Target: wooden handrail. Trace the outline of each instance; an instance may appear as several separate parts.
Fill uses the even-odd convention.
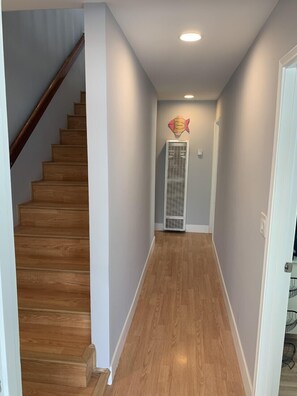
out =
[[[17,136],[10,146],[10,166],[12,167],[19,155],[32,133],[34,129],[44,113],[52,99],[68,73],[71,67],[77,58],[81,51],[84,45],[85,40],[83,34],[71,52],[65,60],[63,64],[39,100],[35,108],[19,132]]]

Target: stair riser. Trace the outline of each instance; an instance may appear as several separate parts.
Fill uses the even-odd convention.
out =
[[[28,381],[47,383],[70,386],[86,387],[91,375],[91,371],[87,365],[76,365],[67,363],[59,362],[41,361],[25,359],[21,359],[22,371],[22,376],[23,380]]]
[[[18,268],[17,273],[17,283],[20,288],[38,289],[54,291],[76,292],[79,293],[88,293],[90,288],[90,283],[89,274],[73,273],[65,272],[61,271],[31,270],[27,269],[23,270]]]
[[[25,325],[33,325],[37,324],[40,325],[51,326],[55,323],[58,323],[62,327],[71,328],[86,329],[90,329],[90,315],[86,314],[78,313],[61,313],[41,311],[24,310],[20,309],[19,312],[19,318],[20,326]]]
[[[87,163],[87,149],[86,147],[72,146],[64,145],[66,146],[60,145],[56,145],[52,147],[52,155],[53,161],[60,162],[82,162]]]
[[[80,95],[80,102],[82,103],[86,103],[86,92],[81,92]]]
[[[66,238],[51,238],[41,237],[19,236],[15,236],[15,245],[16,255],[21,257],[25,257],[50,258],[48,257],[57,258],[76,258],[89,259],[89,243],[88,239]]]
[[[84,115],[85,117],[86,113],[86,105],[81,103],[75,103],[74,106],[74,111],[75,115]]]
[[[32,196],[34,200],[41,202],[46,202],[69,203],[75,203],[88,204],[88,186],[69,186],[47,185],[48,186],[43,185],[33,184],[32,187]]]
[[[84,164],[57,164],[53,163],[43,163],[43,170],[44,180],[69,181],[88,181],[88,169],[87,164],[83,165]]]
[[[47,208],[43,209],[20,207],[20,221],[21,225],[27,226],[48,227],[76,228],[88,228],[89,222],[89,218],[88,211],[80,210],[73,210],[53,209]]]
[[[76,130],[78,131],[73,130],[69,130],[61,129],[60,132],[60,140],[61,144],[66,145],[68,144],[73,145],[87,145],[87,135],[85,130]]]
[[[68,352],[71,357],[71,349],[74,353],[82,345],[90,345],[91,342],[89,329],[69,328],[60,326],[59,323],[53,323],[50,327],[46,325],[36,324],[20,324],[19,328],[20,336],[20,342],[21,350],[24,354],[34,351],[40,351],[40,348],[45,353],[59,353],[61,350],[61,346],[60,342],[62,338],[65,342],[66,348],[68,343]],[[71,348],[69,347],[70,343],[72,344]]]
[[[86,117],[84,116],[82,116],[68,115],[68,124],[67,124],[69,129],[86,129]]]

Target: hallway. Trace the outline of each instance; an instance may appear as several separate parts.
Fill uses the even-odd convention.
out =
[[[215,396],[244,396],[244,392],[240,373],[213,253],[211,234],[177,233],[157,232],[155,248],[151,258],[140,297],[113,384],[106,392],[106,396]]]

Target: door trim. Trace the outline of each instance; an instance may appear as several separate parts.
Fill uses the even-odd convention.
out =
[[[213,148],[212,169],[211,190],[210,209],[209,230],[209,232],[213,234],[214,229],[215,213],[216,196],[217,178],[218,155],[219,145],[219,135],[220,123],[218,119],[214,124],[214,131]]]
[[[18,396],[22,396],[20,358],[17,301],[16,276],[14,245],[13,224],[11,190],[9,150],[5,83],[3,47],[2,22],[2,14],[0,11],[0,118],[0,156],[1,160],[0,175],[0,213],[1,225],[0,254],[0,371],[1,389],[0,394],[4,396],[13,395]]]
[[[297,105],[297,45],[279,61],[278,93],[277,100],[275,130],[269,201],[267,221],[267,237],[265,245],[261,298],[259,316],[258,334],[254,378],[254,386],[253,395],[258,396],[268,395],[273,396],[278,395],[280,378],[283,342],[284,337],[290,275],[284,272],[284,265],[286,261],[291,261],[295,227],[297,204],[297,116],[295,109]]]

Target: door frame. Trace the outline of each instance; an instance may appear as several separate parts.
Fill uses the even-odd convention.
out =
[[[285,263],[292,260],[292,250],[294,238],[297,206],[297,106],[297,45],[279,61],[278,88],[273,155],[267,223],[267,234],[265,248],[260,309],[254,379],[253,395],[258,396],[268,395],[273,396],[278,395],[279,389],[283,345],[290,278],[290,274],[284,272]]]
[[[0,249],[0,379],[1,383],[0,392],[0,396],[7,396],[11,395],[18,396],[22,396],[20,358],[18,316],[17,303],[16,275],[15,262],[12,207],[10,170],[8,132],[7,119],[6,98],[3,47],[2,24],[2,8],[0,2],[0,156],[1,160],[0,173],[0,212],[1,226]]]
[[[216,196],[217,178],[218,154],[219,146],[219,137],[220,121],[216,120],[214,124],[213,152],[212,157],[212,169],[211,190],[210,208],[209,229],[209,233],[213,233],[214,230],[215,212]]]

